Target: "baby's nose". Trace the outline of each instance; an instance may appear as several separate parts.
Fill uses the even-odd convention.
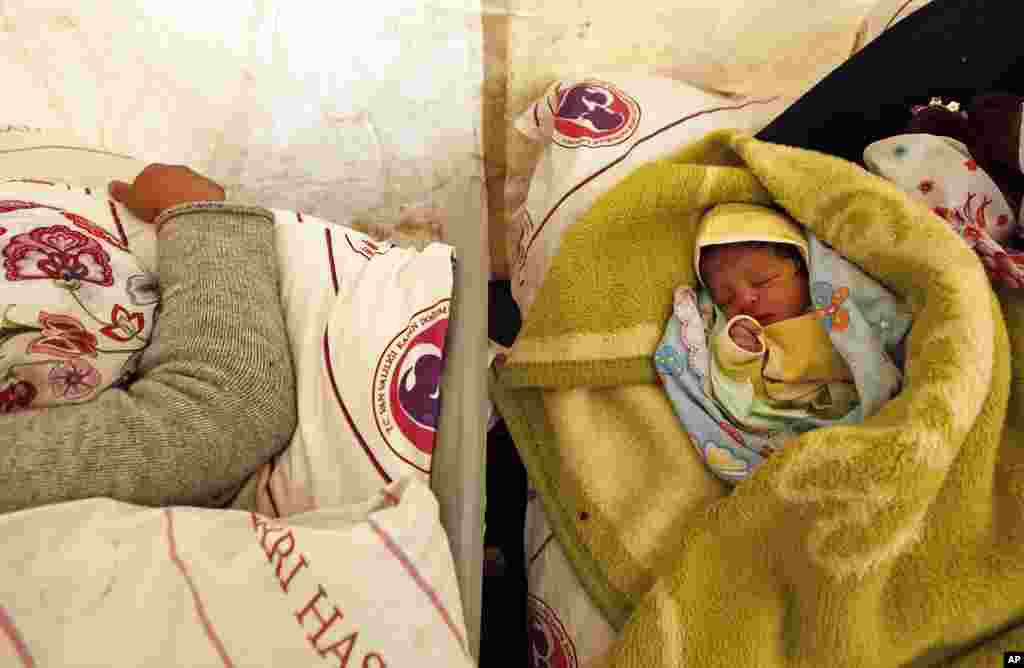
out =
[[[749,314],[755,307],[757,303],[757,295],[755,290],[748,289],[737,294],[734,305],[742,314]]]

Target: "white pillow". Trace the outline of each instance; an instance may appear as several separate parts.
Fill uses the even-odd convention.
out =
[[[390,481],[409,476],[428,482],[440,419],[441,383],[454,283],[454,248],[434,242],[421,251],[375,241],[363,233],[313,217],[275,210],[275,249],[281,278],[281,296],[297,381],[299,423],[288,449],[263,470],[257,507],[266,514],[284,516],[309,509],[357,502],[369,497]]]
[[[566,229],[585,213],[597,198],[640,165],[663,157],[717,129],[737,128],[756,133],[786,108],[788,100],[777,98],[738,100],[710,93],[670,78],[650,75],[622,74],[615,76],[556,81],[518,117],[515,127],[531,140],[545,146],[531,180],[525,204],[512,213],[508,239],[512,294],[525,318]]]
[[[105,193],[107,183],[113,179],[131,182],[144,167],[145,163],[129,156],[90,147],[74,134],[61,130],[36,128],[22,125],[0,125],[0,178],[26,177],[77,184],[91,189],[98,195]]]
[[[859,29],[855,51],[862,49],[896,24],[933,1],[934,0],[879,0],[865,16]]]

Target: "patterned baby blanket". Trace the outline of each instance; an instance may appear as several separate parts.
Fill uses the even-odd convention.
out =
[[[902,359],[901,342],[911,325],[909,311],[887,289],[822,242],[812,233],[808,233],[810,288],[814,311],[854,377],[859,403],[847,414],[835,419],[822,418],[801,410],[789,411],[782,428],[772,429],[779,420],[772,420],[763,433],[738,429],[715,399],[709,386],[712,361],[708,343],[715,316],[708,291],[684,285],[675,290],[673,312],[654,357],[659,377],[691,441],[712,471],[728,483],[748,478],[764,460],[796,436],[809,430],[834,424],[856,424],[875,414],[882,404],[898,392],[902,376],[896,361]]]

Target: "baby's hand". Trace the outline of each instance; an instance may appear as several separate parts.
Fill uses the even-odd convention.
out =
[[[761,331],[759,326],[752,321],[744,319],[737,322],[732,325],[729,330],[729,334],[735,344],[746,351],[754,353],[760,353],[763,349],[758,337]]]

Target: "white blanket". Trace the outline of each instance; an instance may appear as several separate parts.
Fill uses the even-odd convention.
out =
[[[471,666],[452,561],[430,489],[412,480],[394,484],[363,504],[308,513],[283,522],[244,512],[181,508],[151,509],[100,499],[51,506],[0,516],[0,541],[4,546],[4,570],[0,582],[0,666],[339,666],[379,668],[386,666]]]

